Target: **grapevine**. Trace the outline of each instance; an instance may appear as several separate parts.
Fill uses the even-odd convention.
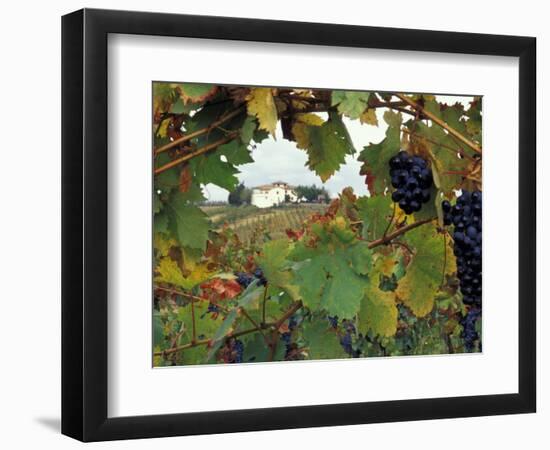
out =
[[[482,100],[472,96],[470,103],[446,104],[433,95],[310,89],[276,88],[157,82],[153,83],[153,189],[154,235],[153,366],[208,364],[228,364],[471,352],[481,351],[482,263]],[[212,185],[225,189],[240,200],[239,166],[253,163],[266,138],[280,134],[307,155],[306,166],[322,184],[335,176],[350,159],[358,160],[368,195],[361,195],[346,187],[328,202],[275,209],[253,221],[254,207],[208,207],[205,186]],[[363,127],[385,127],[382,140],[357,149],[347,129],[351,120]]]

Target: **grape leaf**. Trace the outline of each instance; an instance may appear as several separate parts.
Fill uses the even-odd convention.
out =
[[[177,192],[171,197],[170,201],[166,204],[169,217],[169,221],[168,225],[174,237],[176,237],[182,246],[204,250],[206,249],[206,243],[208,239],[208,220],[206,214],[199,208],[187,203],[181,192]]]
[[[256,258],[256,262],[262,269],[265,277],[268,281],[270,287],[280,288],[287,292],[295,301],[300,298],[298,286],[295,283],[294,275],[291,269],[290,263],[287,259],[290,251],[289,242],[281,239],[269,241],[264,244],[261,255]]]
[[[308,133],[309,126],[320,126],[324,123],[323,119],[319,116],[315,114],[297,114],[295,117],[296,120],[292,126],[292,133],[295,140],[298,148],[306,150],[311,144],[309,137],[309,131]]]
[[[169,224],[169,215],[163,211],[163,212],[154,215],[153,224],[153,228],[155,233],[162,233],[167,234],[169,230],[168,226]]]
[[[249,95],[247,97],[247,108],[249,115],[256,116],[259,122],[259,128],[268,131],[273,136],[275,136],[275,131],[278,118],[277,111],[271,88],[252,88]]]
[[[362,330],[369,330],[376,335],[388,337],[395,334],[397,327],[397,322],[398,312],[396,307],[394,294],[390,292],[385,292],[379,289],[373,275],[371,278],[372,282],[369,283],[365,291],[365,295],[361,303],[361,307],[358,315],[359,327]]]
[[[363,112],[359,118],[361,123],[376,126],[378,126],[378,119],[376,115],[376,110],[373,108],[369,108],[371,109],[367,109],[364,113]]]
[[[363,221],[362,236],[364,239],[373,240],[380,238],[388,226],[392,212],[392,205],[393,203],[389,195],[374,195],[370,197],[365,196],[358,198],[356,203],[360,219]]]
[[[340,339],[338,335],[329,325],[327,321],[317,318],[316,320],[304,322],[303,327],[303,336],[307,343],[307,349],[308,355],[310,360],[329,359],[346,359],[350,357],[344,350],[340,344]]]
[[[358,119],[367,108],[370,92],[352,91],[341,91],[333,90],[331,98],[331,106],[337,106],[339,112],[353,119]]]
[[[255,118],[251,116],[247,116],[241,128],[240,136],[241,140],[244,144],[248,144],[252,140],[254,136],[254,132],[256,131],[257,127],[257,123]]]
[[[358,312],[365,288],[368,280],[357,272],[353,266],[355,246],[351,246],[347,249],[340,248],[330,253],[324,248],[319,251],[317,256],[303,262],[298,265],[296,273],[300,282],[300,291],[304,305],[313,310],[326,310],[330,315],[342,318],[353,318]],[[365,270],[365,267],[361,267],[361,271]]]
[[[179,90],[180,96],[185,104],[190,103],[203,102],[212,97],[218,90],[218,86],[210,84],[188,83],[181,83],[177,85],[177,89]]]
[[[416,122],[416,135],[427,139],[421,140],[425,147],[429,149],[432,162],[432,170],[434,173],[434,181],[436,180],[435,171],[438,175],[437,180],[439,185],[439,189],[447,195],[451,195],[455,189],[459,188],[462,182],[462,175],[454,173],[467,171],[469,162],[466,158],[459,158],[458,153],[460,149],[456,142],[437,125],[433,125],[429,126],[421,122]],[[456,148],[456,152],[452,150]]]
[[[194,158],[189,162],[194,172],[194,181],[203,184],[213,183],[232,192],[239,183],[238,177],[234,176],[240,172],[235,166],[221,159],[222,154],[218,148],[215,152],[198,156]]]
[[[217,153],[225,157],[228,163],[235,165],[240,165],[254,162],[249,150],[248,151],[247,145],[237,140],[233,140],[228,143],[218,147]]]
[[[270,349],[267,345],[263,336],[259,333],[251,333],[239,338],[244,343],[243,362],[265,362],[269,361]],[[274,361],[280,361],[284,360],[286,348],[283,342],[279,340],[279,341],[272,359]]]
[[[306,150],[308,154],[307,166],[312,170],[325,182],[344,164],[346,155],[352,155],[356,152],[347,130],[340,116],[334,113],[329,113],[329,120],[325,122],[320,126],[307,126],[307,137],[309,144]]]
[[[155,278],[155,282],[167,283],[184,289],[190,289],[203,282],[213,275],[209,270],[206,264],[197,265],[187,276],[184,276],[176,261],[175,261],[169,257],[161,257],[155,270],[158,274]]]
[[[406,233],[404,239],[416,251],[406,270],[406,275],[400,280],[395,293],[413,312],[418,317],[424,316],[432,310],[435,298],[443,278],[443,271],[445,260],[445,248],[443,244],[443,236],[438,233],[435,225],[427,224],[421,226]]]
[[[364,162],[360,173],[367,176],[367,185],[371,194],[382,193],[390,186],[389,165],[389,159],[399,151],[400,147],[400,129],[402,118],[400,113],[395,113],[387,110],[384,114],[384,119],[389,125],[384,139],[379,144],[370,144],[362,150],[358,158],[359,161]]]

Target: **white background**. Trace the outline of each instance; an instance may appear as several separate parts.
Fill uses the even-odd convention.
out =
[[[506,175],[517,172],[517,109],[507,112],[508,102],[518,102],[518,67],[516,58],[468,56],[272,44],[208,41],[192,39],[112,36],[109,43],[109,223],[109,416],[119,416],[336,403],[507,393],[517,392],[517,254],[517,179]],[[150,143],[151,80],[176,80],[183,76],[188,81],[303,86],[314,81],[316,87],[415,91],[419,92],[474,93],[483,95],[484,169],[484,287],[483,354],[406,358],[391,358],[263,364],[187,367],[151,370],[151,231],[150,176],[151,172]],[[218,385],[220,379],[231,379],[247,389],[228,389],[221,395],[205,395],[206,387]],[[248,61],[243,71],[239,65],[222,74],[216,72],[217,66],[231,67],[234,61]],[[505,208],[511,225],[502,228],[500,214]],[[502,244],[508,240],[507,262],[502,264]],[[257,153],[275,150],[259,143]],[[472,373],[477,374],[475,383],[463,382]],[[457,76],[457,67],[471,75],[467,77]],[[354,68],[342,74],[341,65]],[[193,71],[187,69],[189,60],[194,62]],[[183,383],[186,388],[173,389]],[[289,384],[279,380],[295,380]],[[343,384],[332,380],[347,380]]]
[[[2,68],[2,105],[1,112],[3,155],[1,186],[3,210],[1,227],[3,315],[0,330],[3,353],[0,389],[2,430],[0,443],[7,448],[73,448],[81,445],[59,435],[60,313],[60,23],[59,16],[85,4],[67,2],[11,2],[4,5],[0,21]],[[273,18],[449,30],[534,35],[538,36],[539,98],[539,231],[549,219],[542,198],[548,196],[548,182],[542,179],[543,169],[550,161],[544,154],[542,104],[550,101],[547,87],[550,65],[550,36],[541,2],[530,1],[501,3],[463,1],[442,9],[439,2],[381,2],[374,4],[350,1],[330,2],[228,2],[216,1],[161,4],[136,0],[112,2],[89,0],[85,6]],[[440,448],[548,448],[547,424],[550,419],[550,394],[545,385],[539,383],[539,414],[513,416],[254,433],[97,444],[101,448],[150,448],[155,445],[234,449],[297,447],[311,445],[328,449],[343,445],[417,449]],[[548,378],[550,358],[547,349],[550,338],[549,328],[541,329],[542,319],[548,315],[549,307],[541,301],[539,311],[539,381]],[[549,270],[541,256],[550,249],[547,237],[539,233],[539,276]],[[548,287],[539,282],[539,300],[548,297]]]

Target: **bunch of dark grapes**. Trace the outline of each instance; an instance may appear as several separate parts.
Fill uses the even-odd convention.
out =
[[[343,321],[342,323],[345,333],[340,339],[340,343],[345,352],[354,358],[360,357],[362,351],[353,349],[353,337],[356,333],[356,329],[353,323],[349,321]]]
[[[237,278],[237,282],[244,288],[247,288],[254,278],[253,275],[243,272],[237,272],[236,274]]]
[[[263,286],[267,285],[267,281],[263,274],[263,271],[259,268],[257,268],[252,275],[244,272],[238,272],[234,275],[238,276],[236,281],[244,288],[247,288],[254,279],[258,279],[258,285]]]
[[[460,281],[460,289],[463,295],[464,304],[470,306],[481,306],[482,290],[482,276],[481,272],[482,264],[482,196],[480,191],[464,191],[453,207],[447,200],[442,203],[445,224],[454,226],[453,238],[455,243],[453,248],[457,266],[457,274]]]
[[[292,333],[294,329],[298,326],[298,318],[294,315],[289,318],[288,329],[290,330],[281,334],[281,338],[285,345],[285,359],[295,359],[296,355],[296,351],[298,347],[295,343],[292,342]]]
[[[208,307],[207,312],[214,313],[219,313],[220,310],[218,306],[212,303],[209,303]]]
[[[338,326],[338,317],[336,316],[327,316],[327,318],[331,327],[331,328],[336,329]]]
[[[461,325],[463,326],[463,330],[461,336],[464,342],[464,345],[467,352],[473,351],[475,347],[475,342],[479,339],[479,335],[476,330],[476,322],[481,315],[481,309],[474,307],[469,309],[468,313],[461,320]]]
[[[401,151],[389,160],[391,183],[395,190],[392,194],[392,199],[407,215],[421,210],[422,204],[427,203],[430,199],[430,190],[433,180],[432,172],[427,163],[424,159],[418,156],[411,156],[406,151]]]
[[[242,342],[235,338],[229,338],[226,342],[224,346],[220,350],[220,356],[221,360],[225,363],[242,363],[243,361],[244,346]]]
[[[454,207],[447,201],[442,202],[442,207],[444,214],[444,224],[453,226],[454,230],[452,234],[454,241],[453,251],[456,258],[457,272],[460,283],[460,289],[463,295],[463,303],[469,307],[468,311],[461,321],[463,328],[462,337],[466,351],[471,352],[475,346],[475,341],[480,338],[475,328],[477,320],[481,317],[482,291],[482,197],[480,190],[471,192],[463,190]]]
[[[257,283],[261,286],[266,286],[267,284],[267,280],[264,276],[263,272],[261,268],[257,268],[254,272],[254,277],[259,280],[259,283]]]

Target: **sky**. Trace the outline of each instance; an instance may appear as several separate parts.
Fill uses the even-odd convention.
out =
[[[387,126],[383,119],[384,108],[378,108],[376,112],[379,126],[361,124],[359,120],[343,119],[357,151],[355,155],[346,157],[346,163],[324,184],[319,177],[306,166],[307,154],[304,150],[298,149],[295,143],[282,138],[282,132],[279,123],[275,135],[275,139],[271,136],[255,147],[251,154],[255,162],[237,167],[242,172],[236,175],[249,188],[277,181],[284,181],[292,185],[311,185],[324,186],[329,192],[331,197],[335,197],[346,187],[351,186],[356,194],[364,196],[367,192],[364,176],[358,175],[362,164],[356,159],[363,147],[371,143],[378,143],[384,138]],[[229,192],[215,185],[207,184],[204,190],[205,195],[209,201],[227,201]],[[453,104],[459,101],[467,107],[473,97],[443,96],[436,96],[437,101]]]

